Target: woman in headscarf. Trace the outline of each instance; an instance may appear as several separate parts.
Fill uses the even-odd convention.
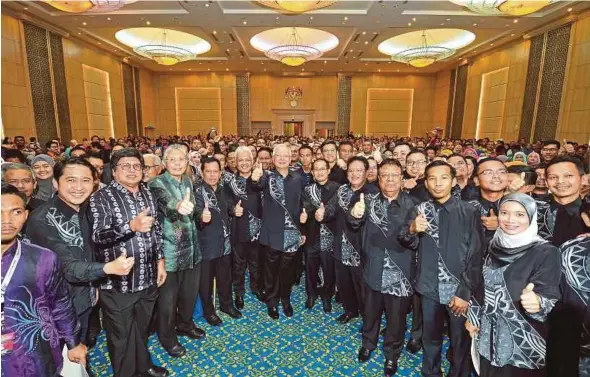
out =
[[[515,153],[514,154],[512,157],[512,161],[515,162],[521,162],[525,164],[527,164],[527,157],[525,153],[521,151],[519,151]]]
[[[37,191],[33,196],[34,198],[46,201],[52,197],[56,190],[56,185],[54,179],[54,174],[53,169],[55,165],[54,159],[45,154],[41,154],[34,157],[31,164],[37,181]]]
[[[540,163],[540,155],[536,152],[531,152],[527,157],[527,159],[526,160],[528,165],[534,168],[536,168]]]
[[[560,257],[558,249],[537,235],[536,201],[528,196],[519,192],[504,196],[500,201],[498,218],[499,226],[488,248],[483,266],[483,280],[475,290],[465,327],[477,341],[476,345],[480,360],[480,377],[542,377],[546,375],[545,365],[547,330],[547,318],[559,298],[560,266]]]

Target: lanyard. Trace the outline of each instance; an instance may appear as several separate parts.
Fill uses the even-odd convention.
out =
[[[0,302],[4,303],[4,296],[7,288],[11,280],[16,268],[21,256],[21,242],[17,240],[17,249],[14,257],[1,284]]]

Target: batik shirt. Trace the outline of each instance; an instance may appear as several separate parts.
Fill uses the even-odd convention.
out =
[[[335,228],[335,220],[325,221],[318,223],[315,218],[315,212],[319,207],[322,202],[325,207],[336,193],[339,187],[337,182],[327,181],[323,186],[316,182],[306,186],[303,193],[303,207],[306,211],[308,219],[304,227],[306,235],[305,249],[308,255],[318,255],[320,252],[333,254],[333,248]]]
[[[189,177],[183,175],[181,181],[175,179],[167,171],[148,182],[148,186],[153,195],[156,202],[158,214],[158,220],[162,226],[163,234],[162,248],[165,260],[166,271],[173,272],[191,269],[202,260],[201,252],[197,240],[197,232],[193,216],[193,214],[187,215],[183,215],[179,214],[176,208],[177,204],[185,198],[187,188],[189,190],[191,203],[195,204],[195,200],[193,192],[193,186]]]
[[[415,204],[413,199],[408,194],[401,192],[396,199],[391,201],[380,192],[365,195],[365,212],[361,219],[354,218],[349,212],[346,219],[355,227],[362,227],[362,250],[368,262],[364,264],[363,273],[365,282],[372,290],[399,297],[407,297],[413,295],[414,291],[412,287],[414,256],[415,252],[404,247],[398,241],[399,229],[404,226]]]
[[[63,363],[62,352],[64,342],[70,350],[80,343],[80,325],[69,292],[67,284],[62,273],[62,266],[57,255],[51,251],[32,244],[21,243],[21,256],[6,290],[3,307],[4,320],[1,331],[3,335],[14,334],[14,342],[10,345],[5,342],[1,360],[2,377],[54,377],[59,376]],[[18,245],[16,243],[2,255],[2,281],[15,256]]]
[[[482,272],[481,268],[484,250],[483,235],[480,214],[475,207],[452,196],[443,205],[431,200],[420,203],[413,209],[407,223],[402,229],[399,240],[402,245],[413,250],[418,250],[418,261],[416,283],[415,289],[421,294],[442,304],[448,304],[453,296],[457,296],[465,301],[469,301],[473,289],[481,278]],[[419,213],[423,213],[428,223],[426,232],[412,235],[408,230]]]
[[[260,244],[267,246],[275,250],[291,253],[295,252],[302,245],[302,237],[299,220],[302,206],[301,199],[302,192],[304,187],[303,180],[299,171],[289,171],[285,177],[275,170],[265,172],[258,182],[253,182],[253,186],[262,191],[263,199],[262,198],[264,215],[262,219],[260,238]]]
[[[548,331],[547,318],[560,296],[559,291],[560,272],[559,268],[560,258],[557,249],[549,243],[537,243],[516,260],[509,263],[500,261],[488,254],[485,259],[483,269],[483,284],[475,290],[468,313],[468,321],[480,328],[478,335],[478,352],[495,367],[511,366],[526,369],[539,369],[545,366],[546,342]],[[530,283],[534,283],[534,291],[539,297],[541,310],[537,313],[532,314],[525,311],[520,302],[522,291]]]
[[[240,175],[236,175],[234,179],[224,186],[227,195],[232,198],[232,202],[238,203],[240,201],[244,211],[244,216],[233,218],[231,222],[231,238],[234,243],[253,242],[259,239],[260,234],[262,211],[262,205],[260,192],[253,190],[252,183],[250,178],[246,178]]]
[[[497,217],[499,213],[499,204],[500,200],[493,202],[489,201],[480,196],[476,199],[467,201],[476,208],[477,208],[479,212],[481,217],[489,217],[492,209]],[[482,229],[484,233],[485,239],[485,243],[487,246],[492,239],[495,233],[496,229],[489,230],[482,224]]]
[[[195,198],[196,202],[195,211],[195,221],[197,222],[199,243],[203,256],[203,260],[208,261],[231,254],[230,235],[230,220],[229,216],[232,215],[235,205],[219,184],[215,191],[209,184],[203,183],[195,188]],[[211,214],[211,221],[208,223],[202,223],[201,218],[206,204]]]
[[[563,310],[569,313],[568,318],[569,325],[568,330],[572,331],[571,344],[566,345],[575,354],[580,353],[579,370],[578,370],[580,377],[585,377],[590,376],[590,258],[590,234],[585,234],[566,242],[559,248],[561,256],[561,268],[562,272],[561,285]],[[582,335],[576,338],[576,334]],[[572,370],[572,374],[576,373]]]
[[[561,205],[551,198],[548,202],[541,201],[537,201],[537,208],[538,234],[544,239],[558,247],[565,242],[574,238],[583,233],[584,227],[579,213],[579,209],[581,205],[581,198],[565,205]]]
[[[86,247],[81,230],[81,223],[80,214],[64,202],[59,196],[55,196],[46,203],[33,212],[28,221],[27,236],[30,242],[53,251],[58,255],[62,264],[64,276],[69,286],[76,311],[79,315],[93,306],[95,298],[95,291],[91,287],[91,283],[105,276],[103,269],[104,263],[95,262],[90,248]]]
[[[92,234],[92,240],[97,246],[97,261],[107,263],[116,259],[125,251],[128,258],[133,256],[135,263],[129,274],[124,276],[108,275],[100,287],[106,290],[115,289],[122,293],[130,293],[144,290],[156,284],[157,268],[157,261],[163,258],[162,247],[162,229],[157,218],[157,208],[153,195],[143,183],[139,183],[139,191],[132,193],[114,180],[109,185],[91,195],[88,210],[93,223]],[[145,209],[149,209],[150,215],[156,217],[150,232],[133,232],[129,223]]]

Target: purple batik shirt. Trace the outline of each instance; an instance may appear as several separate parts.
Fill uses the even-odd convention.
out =
[[[12,349],[4,350],[1,359],[3,377],[48,377],[58,376],[63,364],[62,351],[64,343],[71,349],[79,344],[79,333],[80,327],[62,271],[58,256],[50,250],[34,245],[21,242],[21,256],[4,296],[4,321],[1,334],[14,334]],[[16,253],[17,243],[2,255],[1,272],[3,280]]]

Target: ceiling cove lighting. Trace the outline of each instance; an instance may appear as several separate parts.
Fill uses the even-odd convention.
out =
[[[121,30],[115,34],[117,40],[133,48],[134,52],[140,55],[153,60],[159,64],[168,66],[189,60],[195,59],[196,55],[204,53],[210,50],[211,46],[208,42],[194,35],[175,30],[143,27],[144,28],[133,28]]]
[[[337,2],[337,0],[304,0],[300,1],[290,0],[257,0],[256,2],[266,7],[272,8],[276,10],[280,11],[284,13],[297,14],[303,13],[320,9],[330,6]]]
[[[138,0],[90,0],[86,1],[74,0],[67,1],[55,0],[43,0],[43,2],[59,10],[70,13],[104,13],[117,10],[129,4],[136,2]]]
[[[450,0],[451,2],[465,7],[474,12],[487,15],[510,16],[522,16],[534,13],[559,0]]]
[[[324,53],[336,47],[340,41],[332,34],[318,29],[292,27],[294,28],[280,28],[267,30],[256,35],[252,38],[250,42],[253,47],[264,52],[267,57],[289,66],[299,66],[309,61],[320,58]]]

